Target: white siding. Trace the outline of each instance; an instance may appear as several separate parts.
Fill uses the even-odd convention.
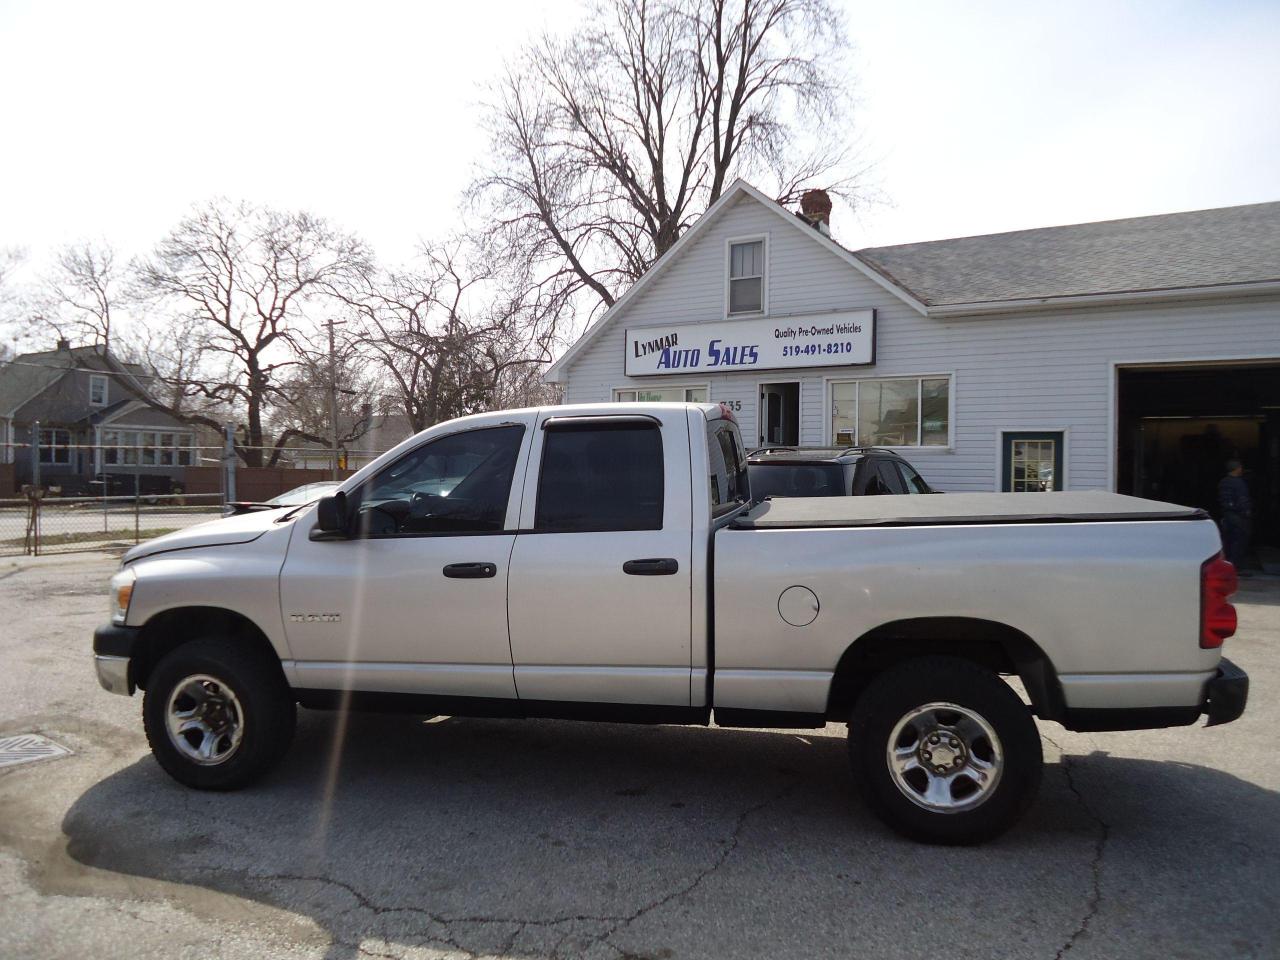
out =
[[[946,490],[991,490],[997,486],[999,429],[1067,429],[1067,488],[1082,489],[1111,486],[1113,363],[1280,357],[1280,299],[1191,302],[942,321],[924,317],[749,197],[741,198],[687,248],[567,370],[566,403],[610,400],[615,387],[710,382],[712,401],[741,401],[740,421],[749,446],[755,440],[759,382],[800,380],[802,444],[830,443],[828,383],[833,379],[946,373],[952,375],[953,448],[903,448],[906,455],[936,487]],[[871,308],[877,311],[877,356],[875,366],[766,371],[752,373],[633,378],[624,377],[624,328],[661,324],[706,322],[725,319],[725,242],[730,237],[764,233],[769,237],[769,317]]]

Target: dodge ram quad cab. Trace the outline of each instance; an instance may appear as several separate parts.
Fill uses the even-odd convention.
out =
[[[493,412],[437,425],[396,447],[313,504],[252,511],[163,536],[131,549],[111,583],[113,619],[93,636],[101,686],[124,695],[143,688],[143,724],[154,755],[166,772],[190,787],[218,790],[245,786],[277,763],[293,735],[296,708],[387,709],[435,715],[556,718],[779,728],[847,723],[852,771],[868,804],[894,829],[920,840],[949,843],[981,842],[1008,828],[1031,803],[1042,774],[1041,740],[1033,717],[1089,732],[1228,722],[1244,711],[1248,678],[1220,654],[1223,640],[1235,631],[1235,570],[1221,558],[1218,529],[1201,511],[1101,492],[751,500],[740,431],[727,408],[704,404],[602,404]]]

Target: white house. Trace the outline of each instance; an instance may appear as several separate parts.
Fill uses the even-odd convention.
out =
[[[726,403],[736,412],[748,444],[873,445],[897,448],[940,490],[1111,489],[1210,507],[1225,458],[1243,458],[1259,501],[1259,538],[1280,544],[1280,202],[851,251],[828,235],[829,200],[819,190],[808,194],[803,215],[783,208],[743,181],[736,181],[657,263],[550,368],[546,379],[563,383],[566,401],[707,399]]]

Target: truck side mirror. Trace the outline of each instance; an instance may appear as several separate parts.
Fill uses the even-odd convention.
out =
[[[327,534],[339,534],[343,535],[347,534],[348,524],[346,494],[341,491],[334,495],[321,498],[317,505],[317,524],[320,531]]]

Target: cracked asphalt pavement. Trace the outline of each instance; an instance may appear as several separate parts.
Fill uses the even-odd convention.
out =
[[[115,561],[85,555],[0,567],[0,734],[39,732],[71,748],[72,756],[0,770],[0,957],[45,958],[599,958],[878,957],[1019,958],[1272,958],[1280,956],[1280,712],[1274,695],[1280,679],[1280,580],[1247,580],[1237,598],[1241,626],[1227,653],[1252,675],[1252,702],[1244,719],[1223,727],[1086,735],[1043,724],[1047,769],[1041,796],[1024,822],[999,841],[977,849],[932,848],[903,841],[880,825],[856,799],[846,764],[843,725],[816,731],[745,731],[551,722],[352,716],[300,711],[297,739],[284,766],[258,786],[233,794],[196,793],[174,784],[151,760],[141,731],[139,698],[114,697],[98,689],[89,658],[91,629],[107,616],[105,585]]]

